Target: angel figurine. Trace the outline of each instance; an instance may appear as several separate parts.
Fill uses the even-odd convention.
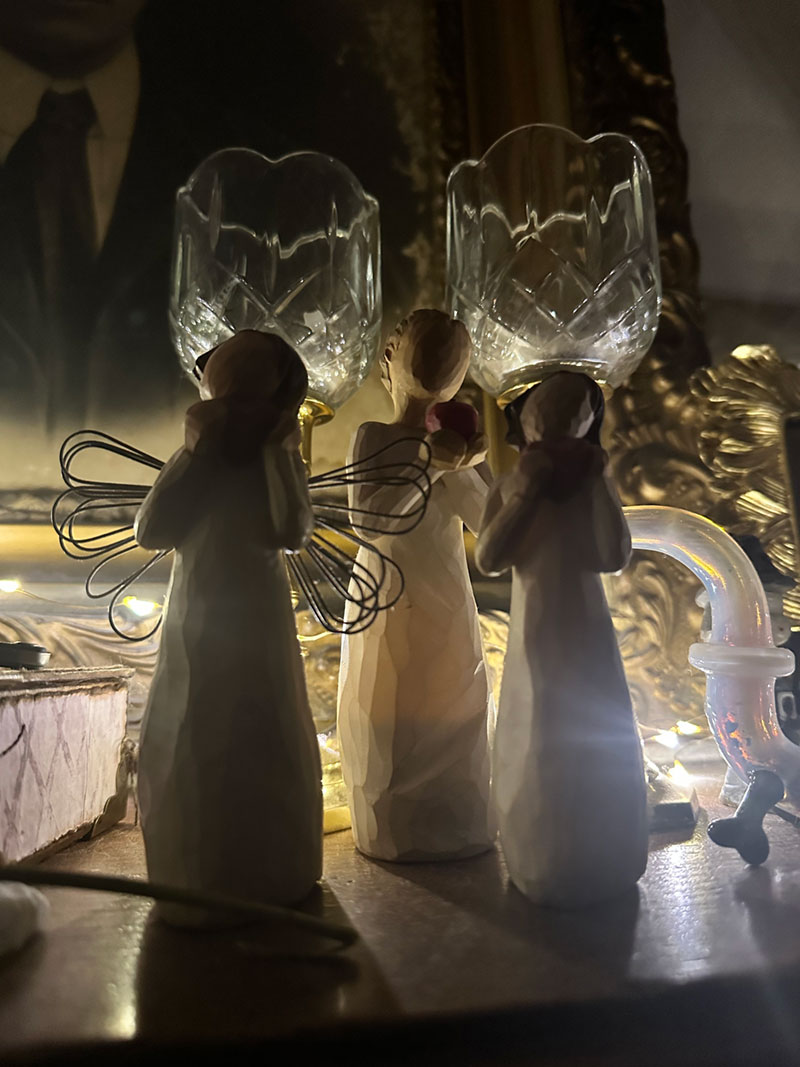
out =
[[[278,336],[243,330],[202,358],[201,401],[187,410],[184,445],[163,467],[135,518],[135,537],[144,549],[176,550],[160,649],[144,721],[139,761],[139,796],[149,875],[156,882],[272,904],[296,903],[308,894],[321,874],[322,840],[321,770],[317,740],[307,697],[283,550],[301,549],[310,536],[313,523],[305,470],[299,454],[298,409],[306,393],[307,373],[299,356]],[[176,923],[203,924],[206,914],[174,905],[161,906],[163,917]]]
[[[476,532],[491,480],[484,441],[466,407],[453,401],[467,372],[471,344],[466,328],[439,310],[418,310],[400,324],[389,341],[383,359],[384,381],[395,405],[393,423],[366,422],[357,431],[350,450],[353,462],[402,440],[407,463],[413,463],[423,442],[430,448],[430,497],[424,519],[404,537],[389,537],[390,526],[372,536],[378,547],[403,572],[405,588],[391,609],[382,613],[368,630],[343,636],[338,699],[338,734],[355,842],[360,851],[374,858],[398,861],[437,860],[470,856],[492,847],[494,835],[489,812],[489,764],[487,748],[488,689],[476,606],[469,577],[463,538],[464,524]],[[349,498],[353,522],[363,510],[404,514],[408,490],[389,477],[383,482],[351,484]],[[369,558],[363,550],[358,554],[369,567]]]
[[[558,371],[523,396],[507,412],[521,454],[517,469],[496,483],[488,501],[475,554],[481,572],[496,576],[513,567],[510,629],[493,751],[493,795],[500,837],[512,882],[534,902],[559,907],[579,907],[632,888],[646,868],[648,831],[642,749],[600,574],[619,571],[628,561],[632,543],[621,507],[606,471],[607,458],[598,441],[604,400],[599,385],[583,374]]]

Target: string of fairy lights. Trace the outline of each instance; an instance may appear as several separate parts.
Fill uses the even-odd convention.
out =
[[[58,600],[26,590],[18,579],[10,578],[2,578],[0,582],[0,594],[20,596],[49,605],[57,607],[63,612],[68,612],[73,605],[66,601]],[[133,615],[139,618],[144,619],[151,617],[161,610],[162,605],[158,602],[140,598],[132,595],[123,598],[120,602]],[[85,605],[81,605],[82,609],[85,609]]]
[[[653,728],[640,724],[640,730],[652,763],[675,784],[689,788],[694,778],[679,757],[689,742],[701,740],[710,736],[706,726],[693,721],[681,719],[668,728]],[[0,579],[0,593],[9,596],[19,596],[58,608],[62,613],[68,613],[71,605],[67,602],[43,596],[25,589],[19,579],[7,577]],[[119,603],[137,620],[147,620],[160,611],[162,606],[159,602],[130,595],[123,598]],[[313,640],[323,635],[308,635],[305,640]]]

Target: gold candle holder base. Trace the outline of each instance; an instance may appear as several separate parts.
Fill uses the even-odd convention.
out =
[[[334,415],[334,410],[328,405],[323,402],[311,397],[306,397],[299,409],[298,416],[301,428],[302,437],[300,449],[302,458],[309,473],[311,472],[312,447],[312,436],[314,427],[318,424],[323,424],[330,421]]]

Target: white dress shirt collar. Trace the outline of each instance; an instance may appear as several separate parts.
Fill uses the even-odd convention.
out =
[[[139,64],[135,46],[131,38],[119,53],[105,66],[81,79],[71,80],[54,78],[24,62],[0,46],[0,152],[0,162],[4,160],[14,143],[35,119],[41,97],[49,87],[62,93],[85,87],[90,94],[97,116],[97,122],[88,136],[130,143],[135,123],[139,92]]]

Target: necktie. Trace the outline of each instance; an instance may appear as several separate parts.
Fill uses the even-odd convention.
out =
[[[51,399],[49,415],[53,415],[52,406],[84,392],[85,350],[90,322],[92,273],[96,242],[95,221],[87,158],[87,133],[97,117],[89,93],[84,89],[66,93],[47,90],[42,96],[35,121],[20,137],[6,160],[6,171],[16,189],[20,209],[19,225],[38,284],[44,312],[41,335],[43,361]]]

